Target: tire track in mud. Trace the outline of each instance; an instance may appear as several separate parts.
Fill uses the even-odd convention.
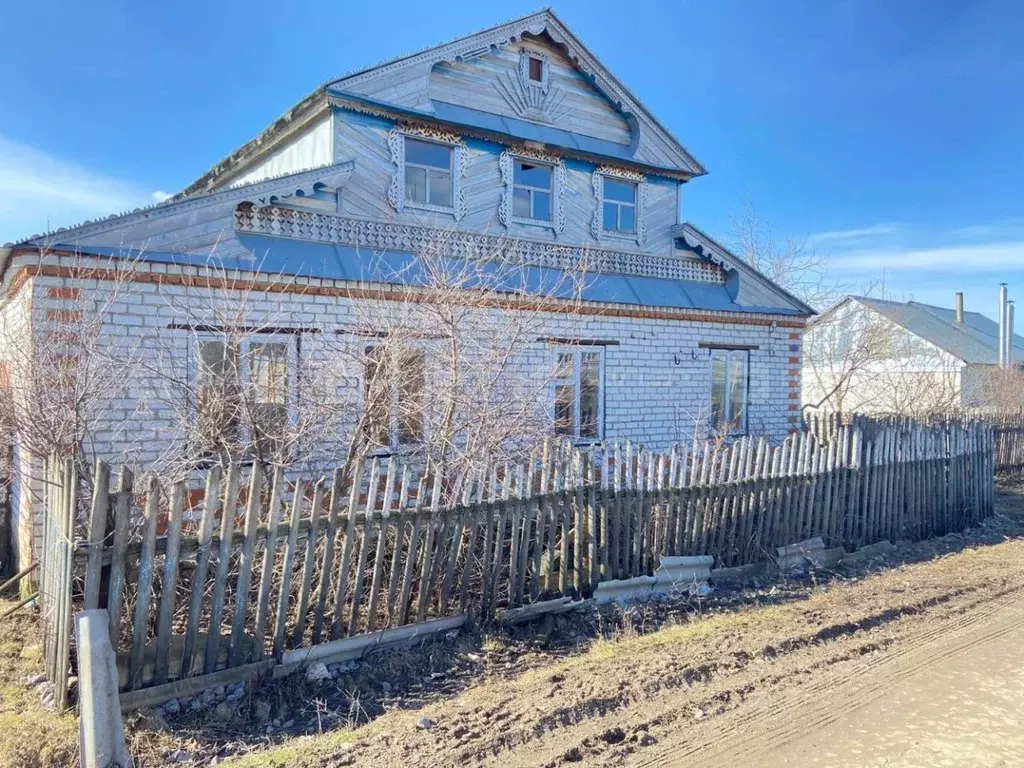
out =
[[[677,721],[686,719],[687,732],[693,732],[691,713],[696,710],[710,710],[716,715],[727,715],[742,707],[750,694],[790,683],[793,675],[824,675],[823,679],[799,690],[812,701],[832,687],[847,685],[848,680],[863,674],[882,661],[872,653],[884,652],[882,659],[899,659],[913,652],[919,645],[961,629],[970,628],[1015,601],[1024,590],[1024,585],[993,592],[981,592],[980,588],[960,588],[913,603],[895,607],[851,621],[831,624],[808,636],[786,640],[757,652],[744,654],[748,662],[759,659],[773,663],[781,662],[816,644],[840,644],[861,635],[863,641],[850,643],[830,657],[783,672],[768,673],[755,680],[736,680],[737,685],[698,699],[699,691],[687,686],[687,691],[693,694],[686,702],[668,701],[658,708],[657,699],[681,686],[675,685],[646,686],[647,697],[637,697],[618,708],[625,715],[640,714],[629,710],[658,709],[626,729],[620,721],[613,726],[598,722],[613,712],[599,712],[589,717],[582,716],[567,724],[577,731],[564,733],[571,741],[558,747],[559,735],[552,729],[537,738],[552,738],[555,743],[537,744],[529,751],[549,755],[536,763],[515,758],[514,764],[544,764],[546,768],[566,764],[621,764],[640,751],[636,747],[660,743],[663,735],[678,735]],[[870,634],[873,629],[886,628],[899,619],[920,616],[936,608],[945,608],[947,612],[935,626],[908,633],[906,638],[879,638]],[[693,755],[749,726],[748,721],[767,716],[752,712],[732,716],[733,726],[671,755],[670,765],[682,758]],[[742,677],[748,664],[735,668],[729,676]],[[966,603],[950,605],[956,599],[971,594],[973,598]],[[525,740],[511,747],[529,747]],[[702,683],[710,683],[714,677],[710,676]],[[842,673],[833,669],[842,665]]]
[[[600,723],[613,715],[626,715],[655,705],[655,701],[680,689],[695,693],[717,679],[741,677],[754,660],[776,663],[811,647],[837,643],[861,636],[864,642],[855,642],[832,657],[798,669],[802,673],[828,674],[826,670],[842,662],[865,659],[869,653],[885,649],[894,641],[871,636],[873,630],[888,627],[901,619],[920,616],[942,607],[957,619],[946,620],[931,632],[944,633],[960,623],[973,623],[994,609],[992,593],[980,593],[981,587],[960,587],[911,603],[895,606],[854,620],[833,623],[800,637],[793,637],[755,650],[733,652],[721,660],[695,666],[667,658],[666,666],[678,670],[655,677],[638,686],[622,685],[615,695],[596,696],[560,706],[523,729],[510,728],[480,743],[479,737],[501,721],[516,717],[505,708],[514,703],[509,699],[460,721],[458,730],[471,736],[456,750],[457,765],[499,759],[504,765],[510,757],[515,764],[528,752],[561,753],[549,765],[578,762],[605,752],[608,746],[626,740],[618,737],[623,728]],[[717,693],[701,702],[688,701],[682,708],[674,701],[652,718],[628,729],[633,734],[664,729],[696,705],[705,706],[723,698],[734,707],[756,688],[784,681],[769,675]],[[562,680],[555,680],[552,695],[559,693]],[[627,743],[620,751],[633,752]],[[1022,588],[1013,588],[1005,592],[1015,594]],[[569,740],[560,748],[556,745],[565,738]],[[966,597],[966,605],[955,604]]]
[[[635,764],[650,766],[681,765],[694,758],[705,768],[725,768],[744,764],[758,756],[779,748],[797,737],[825,726],[885,695],[891,688],[957,654],[1024,628],[1024,602],[1021,598],[1022,587],[1002,591],[974,610],[966,610],[956,619],[914,634],[893,651],[880,657],[867,658],[843,669],[841,673],[826,675],[809,686],[781,693],[764,706],[755,706],[703,734],[698,743],[680,744],[673,748],[667,744],[659,745],[660,756]],[[827,692],[828,704],[823,706],[822,697]]]

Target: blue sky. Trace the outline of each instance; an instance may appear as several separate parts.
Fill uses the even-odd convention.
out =
[[[968,308],[992,313],[1000,280],[1024,297],[1024,4],[1008,0],[961,2],[947,0],[760,2],[756,0],[590,2],[568,0],[553,7],[591,49],[656,113],[711,172],[685,189],[684,217],[727,241],[730,218],[748,198],[779,236],[799,236],[830,256],[830,274],[855,288],[883,277],[893,295],[951,305],[954,290],[966,290]],[[39,0],[8,5],[4,12],[5,40],[0,56],[0,242],[147,203],[184,186],[328,78],[538,9],[528,3],[314,2],[81,2]]]

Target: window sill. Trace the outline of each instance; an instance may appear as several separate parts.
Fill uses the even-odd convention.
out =
[[[512,216],[510,221],[513,223],[527,226],[540,227],[555,230],[555,222],[551,220],[531,219]]]
[[[456,211],[454,206],[448,207],[411,201],[407,199],[404,202],[404,207],[410,209],[427,211],[436,213],[440,213],[455,216]]]

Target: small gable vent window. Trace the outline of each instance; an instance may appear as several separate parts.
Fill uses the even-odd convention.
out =
[[[606,231],[628,234],[636,233],[636,206],[637,186],[635,182],[605,177],[603,184],[604,197],[603,202],[603,226]]]
[[[544,66],[544,62],[539,58],[531,56],[528,59],[528,68],[529,80],[539,84],[543,82]]]
[[[453,204],[452,168],[453,164],[453,148],[442,144],[406,137],[405,142],[405,196],[408,203],[435,206],[442,208],[451,208]]]
[[[518,219],[529,219],[541,221],[552,221],[552,195],[554,170],[551,165],[525,160],[516,159],[514,163],[513,184],[513,216]]]

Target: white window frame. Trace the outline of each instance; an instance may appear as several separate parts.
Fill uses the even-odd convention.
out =
[[[713,401],[714,379],[714,361],[716,357],[724,356],[726,376],[724,384],[723,419],[729,413],[731,404],[730,370],[730,359],[734,356],[741,356],[744,362],[743,369],[744,386],[742,392],[743,402],[742,423],[737,425],[726,433],[731,436],[740,436],[748,434],[749,414],[750,359],[750,350],[725,347],[710,347],[708,353],[709,388],[708,392],[709,414],[709,428],[714,433],[718,433],[723,425],[711,423],[711,406]]]
[[[379,445],[372,448],[371,455],[386,456],[406,452],[415,451],[426,443],[428,439],[427,405],[426,401],[429,357],[426,347],[418,345],[411,345],[400,351],[419,351],[423,356],[423,371],[424,379],[422,423],[422,434],[419,441],[402,442],[398,439],[400,435],[398,413],[398,400],[399,394],[397,386],[389,386],[387,415],[388,423],[388,445]],[[378,343],[369,343],[364,346],[363,351],[364,356],[363,371],[361,379],[364,402],[363,407],[365,412],[367,405],[365,398],[367,384],[366,373],[366,359],[372,350],[386,345]]]
[[[263,343],[284,343],[288,349],[287,359],[288,375],[287,412],[290,425],[294,428],[298,422],[298,334],[288,333],[232,333],[202,332],[193,334],[190,352],[190,374],[194,385],[193,390],[196,395],[200,387],[201,365],[200,345],[205,342],[216,342],[225,343],[237,338],[239,349],[239,356],[240,380],[244,391],[249,389],[250,383],[249,347],[252,342]],[[239,429],[238,440],[241,445],[248,447],[251,443],[252,435],[248,424],[244,420]],[[198,423],[199,415],[199,403],[194,398],[188,405],[190,409],[192,424]]]
[[[466,201],[463,186],[467,160],[467,151],[464,140],[459,135],[445,131],[424,129],[413,126],[393,127],[388,136],[388,142],[394,169],[387,193],[388,202],[399,214],[407,208],[452,215],[457,222],[466,214]],[[405,179],[406,162],[405,157],[405,146],[406,138],[440,145],[451,148],[450,176],[451,180],[451,206],[442,206],[412,201],[406,198]]]
[[[499,220],[507,228],[514,224],[552,229],[556,235],[564,231],[566,223],[561,199],[563,190],[566,185],[566,172],[564,160],[560,157],[507,150],[499,158],[499,165],[505,190],[499,210]],[[552,167],[551,206],[551,220],[519,217],[514,215],[514,191],[517,186],[527,189],[545,190],[525,185],[517,185],[514,179],[514,169],[516,161],[539,165],[546,165]]]
[[[645,245],[647,232],[645,212],[647,193],[647,179],[643,174],[611,166],[598,166],[592,174],[592,186],[595,202],[595,207],[591,223],[591,233],[597,241],[611,239],[634,242],[639,246]],[[604,183],[606,179],[634,184],[634,232],[605,229],[604,224]],[[620,201],[609,201],[621,205]]]
[[[604,345],[586,344],[571,345],[559,344],[551,346],[550,361],[552,374],[549,389],[550,414],[553,426],[556,424],[557,414],[556,390],[559,385],[571,383],[574,389],[573,435],[567,437],[577,444],[587,444],[601,442],[605,434],[605,397],[606,383],[605,370],[606,358]],[[581,385],[582,355],[587,353],[597,353],[599,357],[598,388],[598,412],[597,435],[593,437],[581,437]],[[559,355],[572,354],[573,365],[572,376],[568,378],[560,378],[556,376]]]
[[[404,145],[403,152],[403,191],[406,207],[449,213],[454,213],[455,207],[455,146],[451,144],[424,137],[414,136],[405,134],[403,138]],[[437,167],[419,164],[408,160],[407,145],[409,141],[416,141],[428,144],[432,144],[447,149],[449,161],[448,167],[449,191],[449,198],[452,202],[452,206],[442,206],[429,202],[430,194],[430,171],[443,170]],[[410,167],[422,169],[427,173],[427,193],[428,201],[416,201],[408,198],[405,183],[405,174]]]

